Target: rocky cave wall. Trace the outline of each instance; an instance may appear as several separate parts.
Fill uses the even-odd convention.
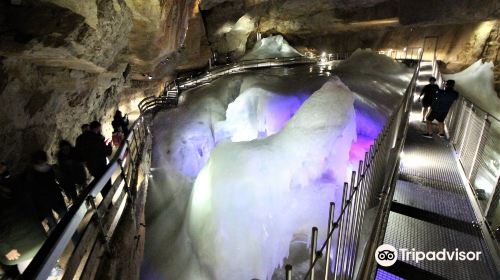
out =
[[[161,92],[164,83],[174,77],[176,72],[205,67],[214,50],[222,59],[230,55],[234,60],[254,45],[257,31],[264,35],[281,34],[295,47],[318,51],[352,51],[358,48],[387,49],[422,46],[424,36],[439,36],[438,58],[445,62],[444,71],[458,71],[482,57],[496,63],[496,86],[499,90],[498,56],[500,4],[494,0],[426,0],[422,1],[400,0],[309,0],[94,0],[90,1],[70,0],[17,0],[0,2],[0,103],[4,105],[0,113],[0,160],[6,160],[14,166],[24,166],[28,153],[40,147],[53,155],[57,141],[64,138],[73,141],[78,134],[80,125],[96,119],[104,123],[106,136],[111,137],[110,118],[116,108],[126,112],[137,111],[137,104],[144,97]]]
[[[404,0],[331,1],[315,0],[308,1],[290,0],[260,1],[203,1],[201,7],[207,26],[209,43],[222,59],[227,56],[237,59],[255,43],[256,33],[260,31],[265,36],[273,34],[281,34],[294,46],[302,50],[311,50],[317,52],[351,52],[359,48],[370,48],[376,50],[402,50],[406,47],[422,47],[426,36],[438,36],[437,59],[444,61],[443,72],[459,71],[481,58],[495,62],[495,87],[500,93],[499,60],[499,34],[500,2],[493,0],[426,0],[422,1]]]
[[[111,118],[117,108],[127,113],[137,109],[137,104],[143,97],[160,92],[165,81],[170,79],[179,64],[199,66],[199,61],[206,63],[208,58],[202,58],[203,54],[203,45],[200,27],[188,29],[188,24],[201,20],[197,13],[197,2],[192,0],[99,0],[91,1],[69,0],[24,0],[0,2],[0,125],[0,160],[7,161],[17,174],[28,163],[29,155],[36,149],[46,150],[52,158],[60,139],[74,140],[80,132],[80,126],[93,120],[100,120],[104,125],[104,135],[111,138]],[[144,73],[154,76],[152,80],[145,79]],[[195,37],[199,40],[192,39],[185,45],[186,37]]]

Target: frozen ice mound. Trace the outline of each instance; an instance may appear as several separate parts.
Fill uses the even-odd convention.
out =
[[[443,75],[444,79],[448,80],[449,79],[456,80],[455,89],[461,94],[486,111],[500,120],[500,99],[494,89],[494,74],[493,70],[494,66],[493,62],[485,62],[479,60],[461,72],[455,74]]]
[[[401,98],[411,76],[411,70],[389,75],[381,75],[324,69],[341,78],[354,94],[355,126],[357,140],[349,147],[347,133],[344,138],[336,140],[337,134],[332,132],[330,141],[320,138],[313,142],[321,131],[308,129],[310,125],[305,121],[301,124],[304,128],[302,136],[298,125],[294,129],[286,128],[305,106],[304,101],[331,79],[325,75],[319,75],[314,67],[303,66],[290,68],[271,68],[222,77],[204,86],[182,93],[182,100],[177,108],[158,113],[153,128],[153,178],[148,189],[146,247],[141,279],[251,279],[247,278],[232,278],[229,270],[224,270],[223,260],[229,256],[239,261],[238,267],[248,267],[245,275],[264,276],[287,256],[290,237],[281,240],[282,236],[294,231],[308,241],[312,225],[320,228],[320,241],[324,240],[328,215],[328,204],[341,196],[341,188],[345,175],[340,178],[336,174],[350,173],[351,165],[342,163],[348,161],[357,166],[356,160],[362,158]],[[205,199],[214,205],[209,207],[211,218],[201,222],[200,230],[212,229],[206,234],[186,225],[194,222],[187,213],[193,204],[193,185],[201,169],[217,171],[221,176],[210,175],[214,180],[226,177],[238,183],[232,187],[224,183],[221,188],[204,188],[213,197]],[[242,238],[216,249],[218,257],[211,260],[212,249],[224,239],[214,239],[214,231],[226,237],[235,232],[245,220],[258,230],[242,243]],[[296,175],[287,182],[292,187],[287,188],[281,183],[274,187],[267,185],[251,185],[252,180],[269,184],[271,178],[261,179],[263,170],[278,164],[286,164],[286,168],[275,171],[277,182],[283,182],[283,176]],[[328,98],[329,106],[319,107],[325,110],[348,112],[350,104],[339,102],[335,104]],[[338,151],[340,169],[330,162],[330,144],[344,147]],[[236,165],[253,169],[256,174],[246,174],[241,182],[232,176],[241,176]],[[228,226],[229,220],[210,224],[225,212],[228,218],[239,219],[234,227]],[[324,144],[320,155],[304,149],[315,144]],[[212,153],[216,153],[217,162],[230,167],[225,170],[213,166]],[[243,131],[242,142],[228,143],[238,131]],[[246,257],[252,254],[263,253],[263,259],[240,257],[240,249]],[[228,149],[238,150],[229,158],[220,159],[228,153]],[[292,263],[296,272],[307,265]],[[192,212],[203,218],[203,211],[198,208]],[[319,155],[327,160],[316,166]],[[301,161],[292,163],[290,158],[304,157]],[[268,222],[263,224],[256,223],[257,217]],[[321,174],[320,178],[311,181],[315,174]],[[243,153],[232,145],[248,150]],[[289,139],[279,136],[286,131]],[[263,243],[257,243],[255,238],[262,238]],[[238,261],[227,262],[234,267]],[[335,111],[324,115],[330,118]],[[251,204],[253,209],[242,208]],[[203,174],[216,174],[205,170]],[[230,275],[226,278],[219,275]]]
[[[279,95],[261,88],[255,88],[253,89],[244,91],[234,102],[229,104],[226,114],[226,120],[215,124],[215,136],[216,142],[223,141],[237,142],[244,141],[248,141],[269,136],[279,132],[290,118],[294,115],[303,102],[300,97]]]
[[[255,45],[252,50],[242,57],[241,60],[252,60],[259,59],[276,58],[293,57],[302,56],[302,54],[300,53],[291,46],[288,43],[281,35],[277,35],[261,39],[262,40],[257,41]]]
[[[222,143],[213,149],[210,158],[199,174],[194,184],[188,208],[188,233],[201,266],[207,270],[212,279],[270,279],[275,268],[279,266],[288,254],[290,241],[295,233],[308,233],[313,225],[325,229],[328,215],[328,202],[339,200],[340,192],[336,187],[346,179],[350,145],[356,140],[356,127],[354,105],[354,95],[337,77],[329,81],[304,102],[297,112],[279,132],[271,136],[246,142]]]
[[[364,73],[373,75],[382,76],[389,74],[399,74],[407,72],[408,68],[402,64],[385,55],[377,54],[370,50],[366,50],[358,49],[347,59],[339,63],[335,70],[345,72],[354,72],[358,74],[364,74]]]

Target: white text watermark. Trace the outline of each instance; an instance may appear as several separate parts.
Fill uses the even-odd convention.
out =
[[[401,261],[413,261],[417,263],[424,261],[479,261],[482,254],[480,251],[462,251],[457,248],[453,250],[444,249],[436,251],[420,251],[413,248],[412,249],[402,248],[397,249],[393,246],[389,244],[383,244],[376,249],[375,258],[378,264],[385,267],[394,265],[398,259],[398,255]]]

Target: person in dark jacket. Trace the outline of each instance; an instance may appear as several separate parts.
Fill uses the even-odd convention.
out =
[[[76,154],[75,150],[69,142],[65,140],[61,140],[59,143],[59,150],[57,154],[58,165],[57,166],[57,175],[58,181],[60,185],[66,194],[74,203],[78,197],[77,191],[77,187],[85,184],[86,178],[86,174],[84,166],[79,162]]]
[[[444,121],[451,107],[455,100],[459,98],[459,93],[454,90],[455,80],[447,80],[444,90],[439,90],[435,97],[433,102],[431,106],[431,112],[427,116],[427,133],[423,135],[428,138],[432,138],[433,131],[432,126],[432,122],[435,118],[438,122],[439,130],[439,137],[445,137],[444,126]]]
[[[20,274],[24,271],[46,239],[46,235],[40,223],[38,222],[32,202],[26,194],[15,188],[11,178],[7,167],[4,163],[0,163],[0,263],[8,267],[16,264]]]
[[[432,77],[430,78],[429,79],[429,84],[425,86],[424,87],[421,92],[418,100],[420,101],[421,99],[423,109],[422,110],[422,122],[425,122],[425,118],[428,112],[429,107],[431,106],[436,94],[439,90],[439,86],[435,84],[436,82],[436,78]],[[424,96],[422,100],[422,95]]]
[[[47,162],[47,154],[43,151],[36,151],[32,156],[33,166],[28,171],[26,177],[26,188],[31,196],[36,210],[41,221],[47,219],[50,231],[57,225],[57,221],[54,216],[52,211],[56,212],[60,220],[66,214],[67,210],[61,191],[59,184],[57,183],[55,173],[53,169]]]
[[[76,138],[75,145],[76,156],[77,156],[80,162],[84,162],[84,151],[82,151],[83,143],[90,132],[90,125],[88,124],[83,124],[81,127],[81,129],[82,133]]]
[[[106,172],[107,168],[107,157],[111,155],[112,151],[112,146],[110,141],[106,141],[102,133],[102,127],[100,123],[94,120],[90,125],[90,133],[86,135],[82,144],[82,148],[84,152],[85,162],[90,174],[95,178],[100,178]],[[112,183],[108,182],[102,191],[102,195],[105,196],[111,188],[111,184]]]
[[[124,136],[127,136],[129,131],[128,126],[129,124],[128,115],[122,116],[122,112],[119,110],[118,109],[115,113],[112,123],[112,125],[115,131],[118,127],[121,127],[122,133],[123,131]]]

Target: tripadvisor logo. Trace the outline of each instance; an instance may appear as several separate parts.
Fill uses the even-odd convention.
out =
[[[394,246],[387,244],[383,244],[376,249],[375,256],[376,262],[380,265],[386,267],[394,265],[398,258],[398,252]]]
[[[403,261],[412,261],[417,263],[424,260],[431,261],[479,261],[482,252],[478,251],[461,251],[457,248],[451,251],[444,249],[437,251],[430,251],[424,252],[415,250],[414,248],[410,250],[405,248],[401,248],[398,250],[393,246],[389,244],[383,244],[376,249],[375,256],[376,262],[381,266],[387,267],[395,264],[398,258]]]

